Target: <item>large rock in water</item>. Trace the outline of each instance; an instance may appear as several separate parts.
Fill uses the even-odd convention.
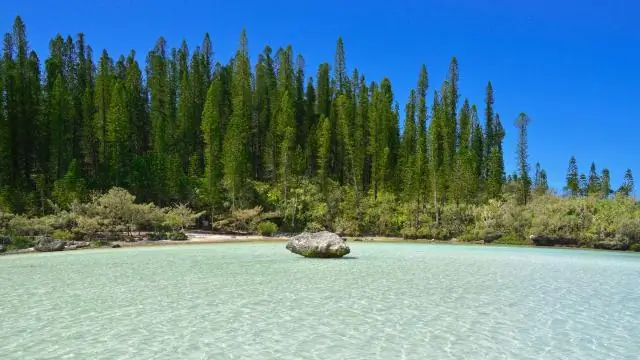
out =
[[[43,252],[62,251],[65,247],[65,242],[60,240],[54,240],[53,238],[46,236],[42,236],[37,239],[34,248],[36,251]]]
[[[338,258],[350,253],[350,249],[342,238],[336,234],[326,231],[311,233],[302,233],[291,238],[286,245],[286,249],[292,252],[306,257],[323,258]]]

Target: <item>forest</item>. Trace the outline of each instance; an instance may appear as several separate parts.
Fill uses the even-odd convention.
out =
[[[626,170],[623,183],[615,189],[606,168],[599,171],[592,162],[588,174],[579,172],[577,161],[570,153],[565,188],[558,192],[548,187],[545,169],[529,163],[527,136],[529,118],[525,112],[507,116],[505,123],[494,109],[494,92],[490,81],[479,105],[460,95],[458,60],[452,57],[446,78],[432,89],[426,65],[416,69],[416,82],[407,99],[396,99],[390,78],[370,80],[355,68],[348,70],[343,40],[338,36],[333,63],[323,62],[313,74],[306,69],[304,58],[290,46],[274,49],[266,45],[252,65],[246,32],[242,30],[236,54],[226,64],[214,59],[212,40],[206,33],[201,44],[190,49],[186,42],[172,49],[161,36],[149,52],[114,56],[105,49],[95,54],[82,33],[72,36],[57,35],[49,42],[49,52],[44,59],[30,49],[25,25],[19,16],[4,37],[0,71],[0,234],[27,236],[55,233],[81,238],[103,231],[116,233],[135,228],[160,232],[170,217],[176,231],[207,218],[206,227],[225,232],[294,232],[327,229],[349,236],[378,236],[543,245],[552,244],[613,249],[640,249],[640,207],[635,200],[632,170]],[[507,156],[517,156],[519,166],[511,172],[504,167],[506,124],[518,133],[518,148],[506,151]],[[126,219],[117,209],[130,209]]]

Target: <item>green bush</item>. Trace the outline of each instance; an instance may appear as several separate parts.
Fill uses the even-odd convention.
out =
[[[168,238],[169,240],[178,241],[183,241],[188,240],[188,236],[183,232],[179,231],[175,231],[168,234]]]
[[[278,230],[278,226],[274,223],[270,221],[263,221],[265,222],[261,222],[258,226],[258,233],[263,236],[271,236]]]
[[[149,233],[148,236],[149,240],[154,241],[164,240],[168,239],[168,237],[167,233],[163,232],[152,232],[154,233]]]
[[[629,248],[630,251],[639,252],[640,252],[640,243],[635,243],[637,244],[632,244]]]
[[[89,244],[91,244],[91,247],[99,247],[110,246],[111,244],[111,242],[104,240],[96,240],[98,241],[93,241]]]
[[[502,236],[498,239],[492,242],[492,244],[505,245],[530,245],[532,244],[530,240],[529,239],[510,233],[512,234],[506,234]]]
[[[11,244],[6,248],[16,250],[21,249],[25,249],[30,248],[34,246],[34,242],[33,238],[24,236],[13,236],[12,239]]]
[[[64,230],[55,230],[52,235],[53,238],[59,240],[70,240],[74,239],[74,233],[73,235],[70,231]]]
[[[327,229],[325,227],[316,222],[311,222],[307,224],[304,231],[307,232],[319,232],[324,231]]]

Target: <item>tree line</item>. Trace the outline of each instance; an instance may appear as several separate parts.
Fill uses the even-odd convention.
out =
[[[535,195],[549,192],[545,171],[536,163],[534,178],[529,175],[527,132],[529,118],[522,112],[515,121],[519,136],[517,172],[505,174],[503,143],[506,129],[495,109],[492,82],[486,84],[484,102],[480,108],[460,94],[458,60],[452,57],[445,80],[433,90],[433,98],[427,99],[430,83],[426,65],[417,70],[416,85],[404,103],[403,117],[390,79],[370,80],[355,68],[348,72],[343,40],[338,38],[333,64],[321,63],[314,75],[306,72],[304,58],[290,46],[274,49],[267,45],[251,65],[246,32],[242,31],[237,52],[227,64],[214,60],[211,37],[206,33],[201,45],[190,50],[185,40],[178,48],[170,48],[161,36],[141,64],[135,51],[115,59],[104,49],[97,57],[81,32],[75,37],[58,35],[50,41],[48,57],[42,61],[28,45],[25,24],[18,16],[11,31],[4,36],[3,55],[0,64],[0,209],[40,216],[89,198],[90,192],[119,187],[129,190],[140,202],[153,202],[161,206],[182,202],[215,216],[257,206],[277,212],[292,229],[305,226],[304,213],[323,212],[311,221],[330,228],[337,222],[332,196],[339,192],[342,203],[347,201],[353,212],[352,222],[363,222],[366,203],[390,196],[396,201],[411,204],[413,217],[426,216],[438,226],[445,206],[467,204],[483,204],[512,193],[523,206]],[[568,194],[611,197],[608,169],[598,175],[593,164],[589,176],[579,175],[572,157],[566,187]],[[630,169],[619,192],[629,195],[634,190]],[[317,199],[305,202],[310,193],[317,194]]]

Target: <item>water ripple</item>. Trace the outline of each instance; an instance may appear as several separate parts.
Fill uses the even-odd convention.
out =
[[[281,244],[222,244],[199,246],[106,250],[66,253],[0,257],[0,313],[0,359],[292,359],[576,359],[640,359],[640,291],[640,256],[603,252],[401,244],[351,244],[355,260],[307,260],[288,253]]]

